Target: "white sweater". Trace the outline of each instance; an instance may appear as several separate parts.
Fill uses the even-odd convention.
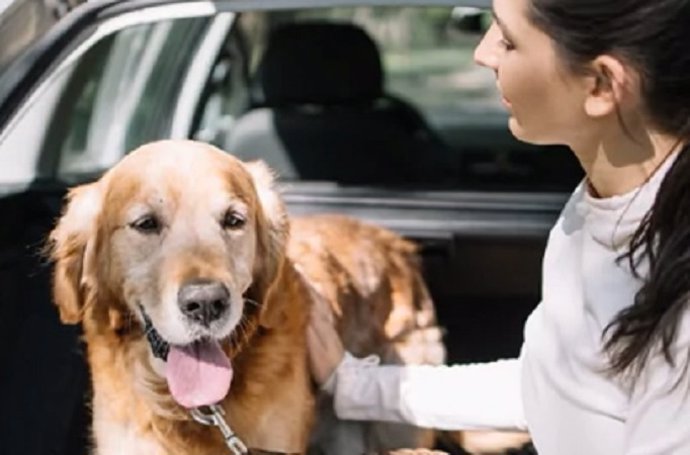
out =
[[[550,233],[544,257],[542,299],[527,321],[524,332],[525,339],[519,358],[488,363],[442,367],[420,366],[407,367],[379,366],[347,356],[334,375],[335,412],[343,419],[364,420],[406,421],[420,426],[442,429],[528,429],[540,455],[690,455],[690,371],[674,389],[682,371],[682,366],[671,368],[659,354],[654,356],[635,389],[631,391],[621,379],[609,377],[605,371],[607,363],[602,352],[602,331],[620,310],[630,305],[640,284],[632,275],[626,263],[616,264],[616,258],[625,250],[630,237],[653,202],[660,183],[673,160],[669,158],[648,183],[626,195],[603,199],[591,198],[583,183],[576,189]],[[685,314],[674,346],[682,360],[690,348],[690,313]]]

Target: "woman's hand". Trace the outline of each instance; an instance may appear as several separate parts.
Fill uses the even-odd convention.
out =
[[[335,323],[333,314],[329,306],[325,301],[317,299],[312,305],[311,309],[310,320],[307,332],[307,342],[309,362],[313,378],[321,387],[333,374],[345,355],[345,351],[339,336],[335,329]]]

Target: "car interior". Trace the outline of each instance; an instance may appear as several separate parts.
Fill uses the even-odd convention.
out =
[[[554,221],[559,207],[583,175],[570,152],[558,146],[538,147],[517,142],[510,134],[496,97],[492,73],[472,66],[471,51],[482,30],[465,30],[453,16],[453,7],[358,7],[241,11],[222,29],[218,18],[180,18],[131,26],[101,39],[55,79],[41,108],[48,114],[25,114],[26,131],[44,124],[46,133],[34,132],[31,141],[7,139],[0,149],[20,146],[37,155],[34,179],[26,191],[0,198],[0,295],[0,343],[0,392],[4,405],[0,412],[3,445],[26,454],[76,454],[87,445],[88,409],[83,405],[89,386],[77,327],[60,325],[49,293],[50,269],[40,251],[58,215],[67,186],[95,178],[135,145],[183,132],[182,136],[211,142],[245,160],[262,159],[276,170],[294,214],[324,210],[343,211],[387,223],[419,243],[425,273],[445,332],[449,362],[474,362],[516,356],[520,349],[523,321],[539,299],[541,257],[548,231],[538,226]],[[216,28],[223,31],[216,54],[203,75],[185,122],[177,117],[191,73],[180,70],[197,66],[195,58]],[[425,217],[438,217],[444,227],[430,233]],[[410,24],[427,24],[412,31]]]
[[[225,142],[225,149],[244,159],[263,159],[284,178],[291,180],[324,180],[350,184],[378,182],[382,185],[431,181],[436,177],[442,182],[451,179],[454,162],[449,151],[419,113],[411,104],[384,92],[382,66],[376,45],[362,29],[351,24],[328,22],[303,22],[283,25],[270,32],[266,48],[253,81],[258,86],[248,110],[240,116]]]

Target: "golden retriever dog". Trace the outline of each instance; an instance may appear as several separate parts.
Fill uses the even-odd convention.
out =
[[[317,217],[289,220],[270,173],[262,163],[244,163],[211,146],[191,141],[162,141],[146,145],[129,154],[99,180],[70,190],[66,207],[50,237],[50,256],[54,262],[54,298],[63,323],[82,323],[92,381],[93,443],[97,455],[198,455],[231,453],[227,441],[235,441],[214,425],[204,425],[193,418],[194,411],[223,420],[252,452],[306,453],[310,438],[319,452],[318,444],[339,432],[340,422],[314,417],[316,390],[309,377],[305,341],[310,305],[327,305],[347,348],[358,355],[377,353],[386,363],[442,362],[444,354],[431,300],[419,274],[413,246],[392,233],[342,217]],[[343,439],[341,450],[391,448],[431,443],[429,431],[402,431],[397,426],[374,425],[355,434],[361,441],[348,447],[355,439]]]

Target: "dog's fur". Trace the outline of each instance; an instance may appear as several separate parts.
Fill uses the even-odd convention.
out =
[[[164,340],[182,346],[204,336],[219,339],[235,370],[231,390],[221,404],[233,429],[249,447],[278,452],[305,453],[312,428],[315,393],[308,374],[305,339],[310,304],[328,305],[347,348],[357,355],[376,353],[391,363],[442,363],[444,354],[431,301],[419,274],[413,246],[392,233],[345,218],[321,217],[294,220],[292,229],[270,173],[261,163],[243,163],[211,146],[190,141],[163,141],[149,144],[131,153],[97,182],[71,189],[65,211],[50,236],[50,257],[55,261],[54,296],[63,323],[82,323],[93,387],[93,428],[95,452],[100,455],[216,454],[228,452],[218,430],[191,421],[188,412],[172,399],[163,374],[164,362],[154,357],[144,335],[142,307]],[[199,328],[180,314],[177,299],[182,285],[202,280],[222,283],[230,293],[228,313],[207,327]],[[349,454],[362,449],[429,445],[429,432],[395,431],[395,425],[356,431],[361,442],[354,450],[349,436],[340,449]],[[222,225],[229,210],[245,221],[241,226]],[[321,440],[331,440],[332,430],[320,428]],[[140,221],[154,216],[157,221],[153,226]]]
[[[436,321],[434,306],[419,271],[415,247],[392,232],[348,218],[336,216],[319,216],[294,219],[289,254],[317,293],[313,305],[327,305],[343,342],[348,351],[359,357],[375,354],[386,364],[442,364],[445,359],[445,350]],[[333,403],[329,396],[319,396],[318,420],[311,444],[326,455],[349,455],[357,453],[384,453],[387,449],[407,447],[432,447],[434,443],[434,432],[400,424],[338,421],[333,413]]]

